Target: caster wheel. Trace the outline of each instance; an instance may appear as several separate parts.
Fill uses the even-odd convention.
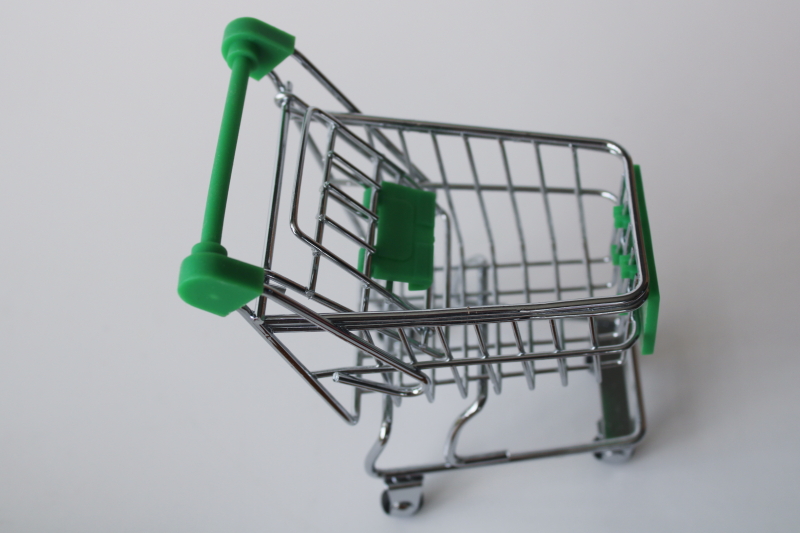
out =
[[[598,460],[612,464],[621,464],[630,460],[634,453],[634,447],[626,447],[628,448],[623,448],[608,450],[594,452],[594,457]]]
[[[383,490],[381,497],[381,504],[385,513],[390,516],[412,516],[420,511],[424,504],[424,495],[421,494],[417,503],[406,501],[395,502],[393,506],[392,502],[391,502],[388,490]]]
[[[411,516],[417,513],[422,508],[424,500],[422,490],[422,476],[413,476],[405,478],[392,478],[387,481],[387,489],[382,492],[381,499],[381,505],[384,511],[387,515],[399,517]]]

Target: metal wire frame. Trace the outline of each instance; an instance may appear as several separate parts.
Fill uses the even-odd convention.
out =
[[[524,375],[531,389],[538,373],[551,373],[552,369],[534,369],[534,360],[556,358],[562,383],[566,384],[567,371],[587,368],[587,364],[567,366],[567,357],[591,356],[593,370],[600,369],[600,354],[614,354],[637,339],[638,325],[632,319],[624,342],[615,349],[597,347],[592,316],[634,310],[646,299],[647,273],[640,234],[630,159],[621,147],[606,141],[368,117],[364,116],[298,51],[294,55],[350,112],[346,114],[328,114],[312,108],[290,93],[275,74],[270,75],[280,91],[278,101],[283,110],[273,193],[264,256],[267,284],[254,313],[246,308],[241,311],[284,358],[350,423],[357,422],[361,390],[370,390],[396,396],[411,396],[426,393],[431,400],[435,384],[456,383],[463,397],[470,381],[491,382],[499,394],[503,378]],[[408,185],[444,191],[450,209],[438,213],[445,220],[449,251],[451,226],[458,246],[457,264],[451,269],[449,253],[444,270],[447,277],[443,292],[429,291],[424,298],[427,309],[415,309],[410,299],[399,296],[369,278],[370,252],[374,250],[375,204],[383,172]],[[594,289],[609,287],[592,283],[591,265],[608,259],[589,257],[582,197],[593,194],[629,206],[632,224],[613,235],[640,273],[635,280],[623,280],[615,269],[618,297],[594,298]],[[303,140],[297,169],[291,221],[292,232],[315,250],[308,284],[301,284],[271,270],[285,161],[287,130],[291,121],[300,122]],[[467,271],[481,265],[469,265],[464,253],[464,241],[450,196],[456,189],[476,192],[490,243],[489,267],[493,280],[492,291],[468,292],[465,277]],[[326,330],[359,347],[356,366],[311,372],[275,337],[276,332]],[[511,199],[520,246],[521,262],[501,264],[496,258],[483,192],[506,191]],[[518,192],[540,193],[545,208],[553,261],[528,262],[516,196]],[[584,257],[567,260],[559,259],[548,196],[552,194],[574,194],[578,205]],[[577,149],[600,150],[619,155],[626,163],[621,194],[582,188]],[[320,200],[314,237],[300,230],[296,214],[305,150],[310,150],[321,165],[326,180]],[[316,285],[321,257],[325,257],[359,279],[363,285],[360,309],[357,313],[318,292]],[[568,146],[573,154],[576,187],[550,187],[545,181],[540,150],[541,145]],[[470,141],[474,138],[490,138],[498,142],[504,165],[506,185],[482,184],[472,156]],[[473,178],[473,184],[448,183],[437,137],[456,134],[463,139]],[[505,149],[505,142],[528,142],[533,146],[539,170],[540,186],[514,185]],[[404,135],[407,130],[428,133],[436,152],[441,182],[428,179],[412,162]],[[322,244],[325,228],[330,228],[367,250],[365,270],[361,273]],[[566,350],[563,326],[566,317],[590,317],[590,350]],[[353,413],[348,413],[318,381],[327,376],[356,387]],[[366,174],[333,151],[337,138],[342,138],[373,161],[372,173]],[[587,279],[586,287],[562,287],[558,266],[583,263]],[[332,199],[346,209],[352,220],[367,219],[366,232],[356,222],[354,231],[325,215],[327,202]],[[531,289],[527,270],[533,266],[553,266],[554,289]],[[501,292],[497,280],[500,269],[517,267],[523,271],[523,289]],[[374,192],[369,208],[361,205],[340,186],[350,181],[370,186]],[[478,344],[469,344],[466,326],[461,346],[450,346],[450,325],[467,324],[474,329]],[[315,313],[284,294],[288,288],[331,309],[333,313]],[[328,123],[328,136],[322,151],[307,132],[314,120]],[[548,319],[553,341],[533,340],[533,319]],[[373,330],[403,349],[399,356],[377,347],[370,336]],[[292,310],[292,315],[265,315],[267,297]],[[431,379],[421,371],[450,366],[454,379]],[[557,302],[531,305],[530,296],[547,291],[553,293]],[[515,343],[502,342],[500,325],[505,321],[511,324]],[[563,301],[561,294],[578,290],[588,291],[589,299]],[[504,372],[495,362],[522,362],[523,372]],[[527,304],[501,304],[499,297],[522,293]],[[495,323],[496,343],[484,340],[486,324]],[[348,126],[363,127],[367,133],[367,143],[349,131]],[[376,372],[384,378],[384,385],[365,380],[361,376]],[[398,131],[400,148],[388,139],[383,129]],[[502,355],[502,348],[514,345],[519,353],[511,358]],[[401,165],[397,165],[375,149],[375,140]],[[457,286],[456,307],[451,307],[451,275]],[[420,386],[403,387],[402,374],[412,377]],[[528,347],[526,351],[518,323],[525,320]],[[551,353],[534,353],[534,346],[552,344]],[[470,376],[467,369],[474,364],[485,370],[478,376]],[[415,350],[430,357],[431,361],[415,361]],[[392,374],[400,371],[400,387],[393,385]],[[362,364],[366,355],[378,363],[373,367]],[[470,300],[480,302],[479,308],[466,309]],[[469,351],[478,349],[479,358],[468,358]],[[412,332],[426,331],[419,342]],[[371,302],[382,302],[377,310],[370,310]],[[435,330],[431,344],[423,339]],[[453,353],[461,352],[464,358],[454,359]],[[404,328],[411,328],[411,339]]]
[[[602,140],[398,120],[365,116],[298,50],[294,56],[343,106],[348,113],[326,113],[305,104],[274,72],[269,75],[279,92],[276,100],[281,109],[280,133],[264,250],[265,286],[253,310],[244,306],[239,313],[346,422],[354,424],[359,421],[362,393],[383,393],[383,415],[378,438],[364,463],[369,474],[386,479],[574,453],[634,446],[643,436],[646,428],[635,350],[640,324],[637,310],[647,297],[649,281],[631,159],[619,145]],[[489,383],[499,395],[504,379],[523,377],[531,390],[538,375],[558,373],[564,386],[571,371],[590,371],[600,383],[604,370],[620,366],[629,372],[634,395],[628,399],[635,412],[631,433],[584,444],[517,453],[498,451],[462,457],[456,449],[465,424],[482,411],[489,396]],[[445,229],[444,264],[436,266],[444,284],[435,284],[423,295],[407,295],[369,277],[377,227],[376,202],[384,179],[441,192],[447,206],[439,206],[436,216]],[[391,435],[394,408],[402,397],[425,395],[432,402],[436,386],[455,384],[466,399],[470,382],[476,384],[476,398],[454,422],[445,440],[444,462],[400,468],[379,468],[376,464]],[[291,232],[313,250],[308,282],[299,282],[272,269],[286,161],[288,132],[293,122],[300,127],[301,143],[290,216]],[[597,195],[627,208],[631,223],[613,231],[611,241],[639,272],[632,279],[620,275],[621,265],[614,267],[610,283],[595,283],[591,266],[609,262],[609,257],[590,257],[584,198]],[[326,331],[356,347],[355,365],[312,371],[278,338],[286,332]],[[619,193],[583,187],[579,153],[582,149],[615,153],[623,162],[622,182]],[[496,252],[495,237],[484,195],[503,192],[509,196],[520,260],[502,262]],[[467,257],[465,239],[452,197],[456,191],[474,192],[488,243],[488,257],[476,262]],[[521,193],[540,196],[548,230],[550,260],[534,261],[529,258],[519,200]],[[582,256],[566,258],[560,254],[550,200],[553,195],[574,196],[578,212]],[[355,277],[362,285],[358,306],[354,310],[320,292],[317,286],[322,258]],[[307,152],[322,170],[324,182],[312,232],[302,230],[298,218],[298,202]],[[558,188],[547,183],[542,161],[541,146],[563,146],[571,152],[575,186]],[[444,136],[457,136],[465,148],[472,183],[451,183],[438,141]],[[485,183],[474,160],[472,145],[477,138],[495,142],[501,155],[503,184]],[[507,143],[528,143],[538,170],[538,185],[515,183],[507,152]],[[415,165],[404,135],[411,131],[429,136],[436,156],[438,179],[431,179]],[[323,242],[330,230],[366,250],[363,272],[357,269]],[[349,410],[320,382],[325,378],[353,386],[353,406]],[[347,160],[336,149],[337,142],[345,142],[372,163],[367,171]],[[559,268],[570,265],[582,265],[586,280],[585,284],[564,284]],[[552,269],[553,287],[533,287],[530,277],[531,268]],[[521,286],[500,290],[499,278],[512,269],[521,271]],[[351,196],[346,188],[354,183],[372,189],[366,205]],[[588,323],[587,335],[566,335],[565,325],[571,320]],[[327,126],[325,142],[316,142],[309,132],[312,122]],[[330,216],[326,207],[334,202],[343,208],[350,224]],[[300,295],[332,311],[320,313],[300,303]],[[266,314],[269,301],[289,310],[289,315]],[[614,322],[612,337],[598,334],[600,322]],[[546,324],[549,334],[534,338],[536,321]],[[467,273],[478,271],[479,287],[468,287]],[[532,303],[536,294],[553,294],[552,302]],[[451,328],[462,327],[463,336],[455,343],[451,337]],[[436,377],[436,369],[450,368],[453,377]],[[615,289],[616,296],[596,296],[599,289]],[[535,366],[536,361],[556,361],[556,367]],[[523,297],[524,303],[504,303],[507,297]],[[587,294],[586,298],[565,299],[579,290]],[[350,130],[355,127],[364,129],[366,141]],[[395,132],[399,142],[391,141],[387,131]],[[517,365],[518,371],[501,365]]]
[[[384,397],[382,419],[377,440],[369,451],[365,460],[365,469],[370,476],[386,479],[391,479],[443,471],[515,462],[577,453],[605,451],[633,447],[643,439],[646,431],[646,422],[639,378],[638,357],[632,348],[622,353],[619,363],[628,367],[633,385],[633,397],[631,401],[634,408],[633,427],[627,435],[605,438],[600,437],[590,442],[529,451],[513,452],[505,450],[462,456],[457,453],[458,440],[465,425],[483,409],[488,398],[488,384],[490,380],[486,371],[487,366],[481,367],[481,374],[474,378],[479,384],[478,391],[475,399],[455,421],[451,427],[445,440],[443,462],[391,468],[382,468],[377,466],[377,461],[388,444],[394,420],[392,403],[388,397]],[[549,372],[558,372],[556,368]],[[544,373],[538,369],[536,373]]]
[[[580,198],[585,195],[595,195],[604,197],[615,201],[619,201],[617,196],[606,191],[576,188],[534,187],[523,186],[473,185],[455,184],[423,182],[418,184],[420,187],[432,189],[461,190],[474,190],[480,192],[488,190],[496,191],[504,190],[512,194],[518,192],[540,192],[544,198],[551,194],[573,194]],[[591,298],[582,300],[573,300],[572,304],[590,303],[594,306],[601,305],[604,311],[619,312],[631,307],[635,308],[641,299],[642,293],[646,292],[646,269],[638,268],[639,272],[645,273],[637,277],[635,285],[623,295],[610,298]],[[515,266],[524,266],[560,265],[579,263],[583,263],[590,278],[591,276],[589,265],[608,261],[608,258],[594,258],[588,257],[588,250],[584,246],[584,257],[573,260],[561,260],[556,256],[555,261],[547,262],[531,262],[502,264],[495,261],[492,266],[493,270]],[[522,292],[526,295],[547,292],[555,292],[556,300],[561,299],[561,292],[584,290],[588,287],[590,293],[599,288],[607,288],[607,285],[599,285],[591,283],[582,287],[562,287],[559,281],[553,289],[531,289],[527,286],[519,291],[501,292],[496,294],[504,295]],[[634,224],[628,227],[627,237],[622,241],[632,248],[631,260],[640,266],[644,260],[639,252],[636,239],[638,235]],[[290,317],[278,316],[269,318],[271,325],[279,329],[297,327]],[[537,315],[536,303],[522,306],[513,307],[514,313],[521,313],[530,312],[531,318]],[[326,184],[338,200],[343,197],[335,179]],[[395,298],[395,293],[388,294],[379,284],[371,284],[371,288],[380,292],[382,297]],[[414,318],[434,317],[438,314],[437,310],[433,309],[426,311],[421,311]],[[362,317],[368,321],[372,319],[352,314],[347,317],[347,321],[361,322]],[[457,221],[453,221],[456,239],[462,243],[464,238],[459,236],[460,230]],[[370,316],[382,320],[390,315],[379,315],[380,311],[370,311]],[[396,302],[401,307],[408,308],[408,301]],[[358,117],[356,122],[362,122],[373,117]],[[268,277],[273,275],[279,283],[277,273],[268,272]],[[490,316],[493,312],[490,305],[485,310]],[[463,264],[459,268],[464,271],[471,267]],[[370,285],[371,281],[360,277],[361,280]],[[351,196],[347,201],[351,205],[354,201]],[[458,295],[462,301],[468,295]],[[581,226],[585,235],[585,221]],[[624,199],[632,202],[636,197]],[[502,305],[504,309],[509,309],[509,305]],[[559,269],[554,268],[554,277]],[[402,179],[408,179],[408,175],[404,175]],[[359,277],[359,273],[350,272]],[[549,219],[552,224],[552,215]],[[554,307],[553,304],[546,307]],[[583,204],[581,200],[579,207]]]
[[[370,210],[362,206],[333,182],[329,180],[324,185],[319,207],[315,235],[311,237],[300,229],[297,219],[298,196],[301,184],[304,153],[301,148],[292,209],[291,222],[292,231],[315,251],[313,258],[312,269],[309,284],[302,286],[268,270],[267,278],[281,287],[292,289],[320,302],[339,312],[329,316],[321,315],[312,321],[307,318],[308,311],[290,307],[295,313],[296,317],[307,317],[301,321],[307,331],[309,325],[332,331],[336,328],[351,332],[359,329],[363,332],[372,326],[368,324],[337,324],[339,318],[346,316],[351,317],[356,314],[343,306],[322,296],[315,290],[320,257],[324,256],[360,279],[365,287],[361,313],[372,315],[381,314],[381,312],[367,311],[369,304],[369,290],[374,289],[389,302],[399,307],[408,309],[410,303],[399,298],[358,271],[331,251],[323,246],[322,239],[326,225],[333,228],[369,251],[374,243],[374,200]],[[327,145],[327,149],[322,156],[322,165],[327,178],[335,167],[345,176],[364,185],[368,185],[379,191],[378,173],[381,166],[391,172],[398,181],[402,179],[410,180],[407,174],[387,160],[383,159],[344,127],[337,125],[337,121],[329,115],[315,109],[306,107],[302,131],[304,140],[303,147],[311,146],[307,129],[313,120],[323,120],[329,124]],[[356,386],[363,389],[404,396],[417,395],[425,391],[432,399],[432,387],[422,388],[394,387],[388,383],[382,386],[356,377],[372,371],[358,365],[355,369],[342,369],[331,372],[309,373],[305,378],[335,377],[336,381]],[[370,235],[367,240],[349,231],[341,225],[326,216],[325,209],[328,198],[332,198],[356,214],[366,218],[370,221]],[[372,176],[366,175],[348,161],[335,153],[333,149],[338,133],[371,156],[375,162]],[[460,359],[454,363],[452,359],[452,352],[459,350],[450,348],[446,339],[447,335],[438,324],[430,324],[431,327],[437,327],[437,333],[443,348],[442,352],[422,349],[433,358],[445,359],[454,372],[454,382],[458,383],[463,396],[466,391],[466,384],[470,381],[467,372],[463,377],[459,376],[455,367],[460,366],[466,368],[471,364],[479,364],[473,361],[467,362]],[[386,320],[388,312],[384,312],[377,324],[383,333],[388,333],[387,327],[399,327],[397,334],[389,337],[402,340],[409,358],[413,360],[414,352],[402,328],[410,326],[428,325],[420,322],[418,318],[404,316],[406,324],[396,324]],[[378,350],[374,352],[377,361],[391,365],[380,370],[384,374],[390,369],[399,370],[427,385],[433,384],[422,374],[414,372],[400,360],[388,353]],[[463,242],[456,217],[454,219],[455,232],[459,243],[460,254],[458,267],[462,278],[460,300],[463,306],[467,301],[466,284],[463,280],[464,272],[469,268],[463,256]],[[550,322],[553,339],[554,353],[564,352],[562,317],[550,318]],[[555,236],[552,230],[552,216],[548,213],[548,220],[553,248],[553,260],[549,263],[555,266],[554,271],[556,281],[554,290],[557,297],[561,296],[562,289],[558,277],[558,265],[561,264],[556,253]],[[478,340],[481,355],[480,359],[483,364],[490,358],[478,324],[486,322],[477,321],[473,310],[471,318]],[[269,330],[273,338],[277,331],[289,329],[274,322],[276,318],[285,322],[285,317],[262,317],[259,327]],[[509,305],[499,305],[499,295],[497,287],[497,273],[501,266],[493,256],[490,266],[495,277],[493,298],[496,308],[502,308],[507,312]],[[487,371],[496,391],[500,393],[501,381],[504,375],[499,367],[495,369],[489,366]],[[267,242],[274,242],[275,219],[277,212],[274,196],[272,215],[270,219]],[[442,186],[448,196],[449,190],[440,153],[436,152],[443,178]],[[564,383],[567,371],[565,355],[558,357],[560,374]],[[536,374],[529,364],[524,364],[525,374],[530,387]],[[291,115],[286,111],[292,109],[291,104],[300,101],[293,97],[286,97],[284,104],[284,117]],[[532,361],[538,358],[549,358],[536,355],[526,358],[520,342],[518,344],[519,352],[523,357],[515,361]],[[495,344],[499,356],[503,344],[499,337],[500,321],[488,319],[496,324],[498,340]],[[480,193],[482,186],[479,182],[473,161],[471,163],[475,189]],[[323,395],[336,411],[342,414],[341,406],[331,401],[332,395],[326,391]],[[545,199],[549,193],[553,193],[541,178],[540,192]],[[466,330],[461,350],[466,355],[470,349],[467,341]],[[592,261],[588,256],[588,250],[585,246],[583,263],[587,268]],[[284,346],[277,346],[272,340],[267,339],[280,353],[288,351]],[[514,184],[508,184],[507,189],[512,197],[515,191]],[[527,323],[530,329],[529,345],[533,346],[531,321]],[[608,197],[610,193],[592,191],[587,194],[596,194]],[[318,381],[309,380],[314,388],[320,392]],[[523,257],[522,265],[525,272],[530,263]],[[526,284],[525,291],[527,301],[532,290]],[[349,415],[344,417],[351,423],[357,418],[353,415]],[[516,322],[512,322],[516,338],[519,331]],[[269,251],[265,260],[265,265],[271,258],[271,249],[268,244]],[[569,190],[580,198],[581,189]],[[483,215],[488,227],[488,217],[483,206]],[[403,142],[406,162],[410,158]],[[353,343],[353,339],[346,335],[338,335]],[[464,137],[465,145],[469,151],[469,139]],[[583,355],[592,355],[595,361],[599,359],[598,353]],[[282,133],[287,122],[285,117],[282,121]],[[297,360],[295,358],[289,361],[297,368]],[[578,312],[577,316],[586,316],[586,311]],[[458,322],[450,319],[446,325],[451,325]],[[432,139],[436,147],[436,137],[432,134]],[[406,315],[416,312],[402,311]],[[419,363],[411,367],[422,368]],[[451,212],[456,216],[451,202]],[[274,292],[274,287],[264,290]],[[504,147],[501,139],[500,143],[501,151]],[[278,179],[275,191],[279,191]],[[264,308],[260,300],[258,308]],[[481,311],[492,308],[484,306]],[[541,156],[536,158],[541,165]],[[534,144],[536,149],[538,157],[538,145]],[[585,223],[582,224],[585,237]],[[367,273],[370,264],[367,259]],[[418,343],[415,348],[424,346]],[[574,312],[565,316],[574,316]],[[516,317],[520,316],[517,309]]]
[[[436,188],[436,184],[427,184],[428,179],[410,160],[402,131],[428,131],[433,136],[437,134],[452,134],[482,138],[497,138],[500,142],[507,175],[509,192],[541,192],[546,203],[548,193],[574,193],[578,201],[584,248],[584,263],[586,267],[590,297],[594,287],[591,282],[582,196],[586,194],[599,194],[617,202],[615,195],[605,191],[595,191],[581,188],[577,148],[605,151],[619,155],[625,162],[625,175],[622,182],[623,193],[635,187],[632,178],[632,160],[625,150],[617,144],[606,140],[491,129],[428,123],[419,121],[406,121],[361,115],[359,110],[336,86],[299,51],[295,49],[293,56],[326,90],[336,98],[348,112],[344,114],[331,114],[344,124],[364,126],[371,144],[374,136],[390,155],[404,162],[410,174],[420,186]],[[540,174],[543,183],[544,175],[538,150],[539,146],[547,144],[569,146],[573,155],[576,183],[576,188],[514,187],[511,182],[503,144],[503,140],[528,140],[536,146]],[[630,228],[633,239],[629,242],[635,252],[630,259],[636,263],[640,275],[629,289],[637,288],[642,292],[646,292],[648,283],[646,261],[641,252],[643,245],[641,233],[638,229],[639,211],[637,194],[631,194],[628,199],[634,223]],[[285,138],[288,115],[284,113],[276,166],[276,176],[267,242],[265,246],[265,268],[269,268],[271,255],[274,245],[274,229],[285,155]],[[286,99],[289,95],[304,111],[308,106],[291,94],[291,84],[285,85],[273,70],[269,75],[279,92],[278,99]],[[402,150],[389,140],[380,128],[397,129],[400,135]],[[479,190],[503,190],[495,185],[482,185]],[[552,219],[548,218],[548,223],[552,228]],[[462,188],[457,185],[450,188]],[[315,149],[312,141],[311,148]]]

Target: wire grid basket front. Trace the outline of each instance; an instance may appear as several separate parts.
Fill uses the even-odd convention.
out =
[[[331,114],[309,107],[293,95],[282,93],[283,125],[296,121],[301,129],[301,147],[293,177],[288,224],[278,225],[282,173],[277,177],[267,240],[267,277],[271,286],[248,317],[271,334],[324,329],[359,346],[359,364],[322,369],[304,374],[317,380],[328,377],[359,388],[403,396],[427,395],[432,400],[436,385],[454,383],[466,398],[471,367],[487,364],[488,378],[498,394],[506,374],[523,375],[533,389],[537,361],[554,360],[563,384],[567,384],[569,364],[589,356],[596,367],[606,353],[622,354],[637,337],[639,324],[632,312],[641,305],[642,257],[637,242],[636,216],[613,216],[614,212],[635,213],[630,159],[618,145],[605,141],[407,121],[348,114]],[[434,284],[426,291],[408,291],[406,284],[376,281],[356,268],[357,249],[374,250],[376,218],[374,207],[357,200],[366,187],[378,194],[384,180],[438,192]],[[276,253],[275,232],[288,229],[308,247],[308,279],[270,269]],[[325,269],[341,270],[356,281],[348,302],[332,297],[319,282]],[[617,342],[607,347],[599,343],[595,317],[614,315]],[[269,296],[295,312],[290,315],[265,313]],[[312,300],[331,312],[315,312],[286,295],[293,293]],[[590,163],[592,182],[606,183],[606,188],[583,186],[582,159]],[[573,183],[550,185],[547,167],[563,181],[565,169]],[[316,161],[316,181],[308,184],[310,160]],[[358,414],[344,414],[340,403],[336,410],[353,423]],[[450,368],[446,377],[434,378],[436,369]],[[342,279],[330,275],[334,290],[342,286]],[[283,127],[280,147],[285,152],[287,128]],[[300,217],[303,203],[315,208]],[[382,381],[366,379],[369,374],[381,374]],[[610,249],[625,261],[612,261]],[[525,222],[538,216],[539,226]],[[431,371],[422,377],[412,370]],[[302,202],[306,193],[314,200]],[[314,312],[316,323],[307,318]]]

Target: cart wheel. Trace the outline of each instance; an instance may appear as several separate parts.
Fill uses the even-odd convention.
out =
[[[597,451],[593,454],[596,459],[611,464],[621,464],[630,460],[634,453],[635,448],[631,446],[629,447],[621,448],[609,450]]]
[[[422,508],[424,501],[422,490],[422,476],[414,476],[406,478],[391,478],[386,480],[387,484],[387,489],[382,492],[381,499],[381,505],[384,511],[387,515],[399,517],[405,517],[414,515]]]
[[[411,516],[417,513],[424,506],[424,494],[420,494],[418,503],[416,505],[410,501],[397,502],[394,507],[392,506],[388,489],[382,492],[381,499],[381,504],[384,511],[387,515],[394,516]]]

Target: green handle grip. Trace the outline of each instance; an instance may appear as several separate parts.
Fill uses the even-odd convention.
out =
[[[234,59],[231,68],[231,75],[211,176],[201,237],[201,242],[221,243],[222,232],[227,199],[245,99],[248,79],[252,64],[248,58],[242,55]]]
[[[634,175],[643,233],[649,278],[649,287],[648,298],[643,307],[642,314],[643,329],[640,337],[641,341],[640,350],[643,355],[648,355],[654,352],[659,313],[660,295],[649,222],[642,181],[640,165],[634,165]]]
[[[278,29],[252,18],[240,18],[231,22],[225,29],[222,46],[222,54],[231,69],[231,76],[212,171],[200,243],[194,246],[191,253],[182,263],[179,277],[178,292],[181,298],[191,305],[221,316],[225,316],[260,295],[263,289],[264,273],[262,268],[230,258],[221,243],[225,211],[249,76],[258,81],[294,52],[294,37]]]

